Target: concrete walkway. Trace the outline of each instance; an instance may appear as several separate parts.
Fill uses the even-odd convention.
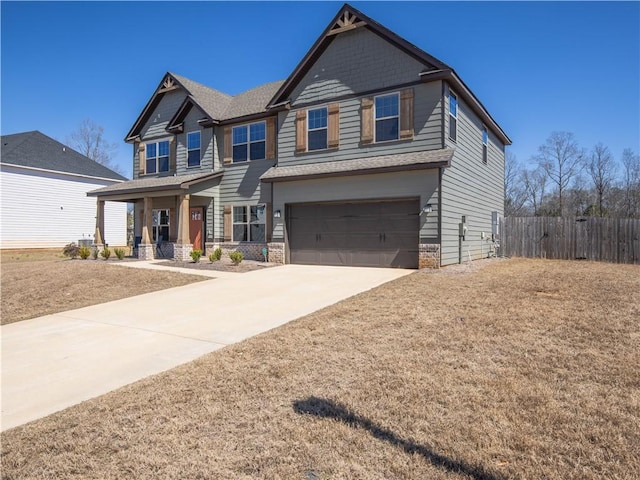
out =
[[[21,425],[146,377],[190,361],[200,356],[266,331],[366,290],[413,272],[412,270],[287,265],[241,274],[229,274],[224,277],[16,323],[0,327],[2,339],[2,430]]]

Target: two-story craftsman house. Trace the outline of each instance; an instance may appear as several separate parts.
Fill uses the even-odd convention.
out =
[[[504,204],[503,184],[505,147],[511,141],[453,69],[350,6],[345,4],[287,79],[263,85],[233,97],[172,73],[167,73],[126,137],[134,149],[134,180],[90,192],[98,200],[98,224],[105,200],[134,202],[138,257],[151,258],[160,252],[183,260],[192,249],[240,250],[250,258],[260,259],[266,247],[270,261],[286,263],[404,267],[441,266],[486,254]]]

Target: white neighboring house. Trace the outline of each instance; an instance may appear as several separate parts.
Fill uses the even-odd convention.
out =
[[[122,182],[126,178],[38,131],[27,132],[1,136],[0,175],[0,248],[42,248],[61,247],[69,243],[85,239],[93,241],[96,225],[96,200],[85,195],[88,191]],[[105,207],[104,242],[112,246],[124,246],[127,242],[127,203],[109,202]]]

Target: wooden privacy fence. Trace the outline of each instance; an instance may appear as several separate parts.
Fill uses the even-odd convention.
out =
[[[536,258],[561,259],[581,259],[619,263],[640,264],[640,219],[581,217],[506,217],[500,221],[500,250],[503,255]]]

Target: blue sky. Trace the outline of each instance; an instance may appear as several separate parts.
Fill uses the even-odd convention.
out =
[[[338,2],[266,2],[260,3],[188,2],[1,2],[1,134],[37,130],[62,141],[87,117],[104,126],[108,139],[121,145],[116,161],[130,176],[132,148],[122,141],[166,71],[172,71],[230,94],[287,77],[342,5]],[[600,141],[609,146],[618,161],[624,147],[640,151],[640,2],[392,2],[352,2],[354,6],[414,44],[452,66],[486,106],[513,141],[511,149],[521,161],[527,161],[553,130],[573,131],[582,146],[589,148]]]

